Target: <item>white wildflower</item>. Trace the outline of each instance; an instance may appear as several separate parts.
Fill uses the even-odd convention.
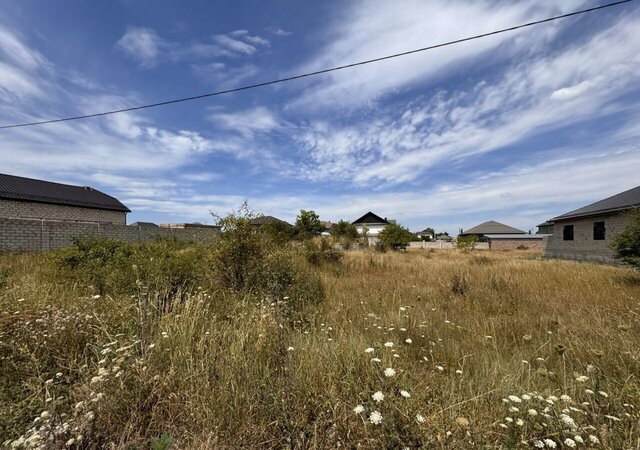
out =
[[[537,410],[532,408],[527,411],[528,415],[533,417],[538,415],[538,414]]]
[[[405,338],[405,343],[408,344],[412,344],[412,339],[408,338],[406,340]]]
[[[378,358],[375,357],[371,359],[371,363],[372,362],[380,363],[382,361]]]
[[[582,375],[575,378],[576,382],[583,383],[589,380],[589,377],[585,376],[586,375]]]
[[[522,400],[523,400],[527,401],[531,399],[531,396],[528,394],[524,394],[521,396]]]
[[[517,396],[513,395],[511,395],[507,398],[512,402],[517,403],[521,403],[522,400]]]
[[[540,441],[541,440],[537,440],[533,442],[533,446],[536,448],[544,448],[545,446],[544,442]]]
[[[576,447],[576,443],[573,439],[569,438],[566,438],[564,441],[564,443],[566,446],[571,448]]]
[[[382,402],[383,401],[385,397],[383,393],[380,391],[376,391],[372,396],[373,400],[378,403]]]
[[[570,402],[572,401],[571,397],[565,394],[563,395],[561,395],[560,399],[565,402]]]
[[[516,420],[516,425],[520,427],[522,427],[524,425],[524,421],[520,418]]]
[[[409,392],[405,390],[400,390],[400,393],[402,397],[406,398],[410,398],[411,396]]]
[[[390,348],[394,346],[393,342],[387,342],[383,344],[385,345],[384,346],[388,348]]]
[[[388,377],[392,377],[396,375],[396,373],[395,369],[389,367],[384,370],[384,375]]]
[[[369,420],[372,424],[376,425],[381,423],[382,421],[382,416],[380,412],[378,411],[373,411],[370,415]]]
[[[463,373],[463,371],[459,369],[454,372],[458,375],[462,375]]]
[[[418,423],[424,423],[426,421],[425,417],[420,414],[416,414],[415,418]]]
[[[288,352],[291,352],[295,350],[295,348],[291,346],[290,345],[287,349]]]
[[[441,372],[445,371],[444,370],[444,367],[439,365],[435,367],[437,368],[436,369]]]
[[[374,348],[368,347],[370,348],[365,349],[365,353],[370,353],[374,352]]]
[[[584,442],[583,438],[579,435],[575,435],[574,438],[575,441],[579,443],[583,444]]]
[[[599,444],[600,441],[599,440],[595,435],[589,435],[588,440],[593,444]]]
[[[600,391],[598,392],[602,397],[607,398],[608,398],[609,395],[604,391]]]
[[[353,410],[355,414],[360,414],[365,411],[365,410],[364,406],[360,405],[357,405]]]
[[[556,448],[557,446],[556,442],[550,439],[544,439],[544,444],[549,448]]]

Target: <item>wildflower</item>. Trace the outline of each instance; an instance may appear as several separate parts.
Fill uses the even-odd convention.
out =
[[[454,372],[458,375],[462,375],[463,373],[463,371],[459,369]]]
[[[583,383],[589,380],[589,377],[582,375],[583,376],[578,376],[576,379],[577,382],[582,383]]]
[[[63,373],[59,372],[57,374],[56,372],[56,377],[59,378],[63,376]]]
[[[517,396],[513,395],[511,395],[507,398],[512,402],[517,403],[521,403],[521,399]]]
[[[372,362],[380,363],[382,361],[378,358],[375,357],[371,359],[371,363]]]
[[[91,297],[94,299],[98,299],[102,296],[98,294],[94,295]]]
[[[372,424],[376,425],[381,423],[382,421],[382,416],[380,412],[378,411],[373,411],[370,415],[369,420]]]
[[[600,442],[598,438],[594,435],[589,435],[588,440],[593,444],[598,444]]]
[[[394,347],[392,346],[394,345],[393,342],[387,342],[383,344],[385,345],[384,346],[388,348]]]
[[[513,422],[513,419],[510,417],[505,417],[505,421],[511,423]]]
[[[590,395],[594,394],[594,391],[590,389],[585,389],[584,393],[585,391],[585,393]]]
[[[607,398],[608,398],[608,394],[604,391],[600,391],[598,392],[602,397]]]
[[[400,390],[400,393],[402,397],[406,398],[410,398],[411,396],[409,392],[405,390]]]
[[[570,402],[572,400],[571,397],[565,394],[563,395],[561,395],[560,399],[565,402]]]
[[[544,444],[549,448],[556,448],[557,446],[556,442],[550,439],[544,439]]]
[[[384,371],[385,376],[390,377],[392,377],[396,375],[396,373],[395,369],[391,368],[386,368]]]
[[[374,352],[374,348],[370,348],[372,347],[365,349],[365,353],[370,353]]]
[[[568,447],[572,448],[576,446],[576,442],[572,439],[571,438],[567,438],[564,440],[564,444]]]
[[[467,418],[460,416],[461,417],[457,417],[456,420],[455,420],[458,425],[464,428],[467,428],[470,424],[469,420]]]
[[[516,425],[520,427],[522,427],[524,425],[524,421],[521,419],[517,419],[516,421]]]
[[[595,372],[596,368],[592,364],[588,364],[586,369],[588,374],[589,373]]]
[[[380,391],[376,391],[372,396],[373,400],[378,403],[382,402],[383,401],[385,397],[383,393]]]
[[[575,435],[577,436],[574,436],[574,440],[579,443],[583,444],[584,442],[583,438],[579,435]]]
[[[295,350],[294,347],[291,346],[286,349],[288,350],[286,351],[291,352]]]
[[[536,409],[530,409],[527,411],[528,415],[533,417],[538,415],[538,413]]]
[[[438,365],[437,367],[436,365],[436,369],[441,372],[444,371],[444,367]]]
[[[412,339],[408,338],[405,340],[406,345],[407,344],[412,344]]]
[[[360,405],[357,405],[353,410],[355,414],[360,414],[365,411],[365,410],[364,406]]]
[[[50,417],[51,416],[49,412],[47,411],[43,411],[40,415],[40,416],[42,419],[46,419]]]
[[[499,426],[506,429],[507,428],[509,427],[505,424],[501,423],[500,422]]]
[[[572,429],[576,429],[578,427],[577,426],[573,418],[566,414],[562,414],[561,413],[560,418],[562,421],[563,422]]]
[[[522,400],[526,400],[527,401],[531,399],[531,396],[528,394],[523,394],[521,397]]]
[[[541,440],[537,440],[533,442],[533,446],[536,448],[544,448],[545,446],[544,442],[540,441]]]
[[[512,406],[510,408],[509,406],[509,411],[513,413],[515,413],[519,412],[519,408]]]
[[[406,308],[401,306],[399,309],[399,310],[403,312],[406,311]]]
[[[418,423],[424,423],[426,421],[425,417],[420,414],[416,414],[415,418]]]
[[[74,438],[70,438],[70,439],[66,441],[66,446],[69,447],[73,445],[76,441]]]

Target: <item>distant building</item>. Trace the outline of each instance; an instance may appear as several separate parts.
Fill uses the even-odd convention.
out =
[[[460,229],[459,237],[475,237],[480,241],[486,241],[486,235],[513,235],[526,234],[526,232],[504,224],[494,221],[488,221],[466,230]]]
[[[128,208],[115,198],[88,186],[77,186],[4,174],[0,174],[0,218],[52,220],[72,222],[91,222],[117,224],[126,225],[126,214],[130,212]]]
[[[553,222],[549,221],[545,221],[545,222],[538,225],[537,226],[538,230],[535,234],[548,234],[552,235],[553,233]]]
[[[553,236],[547,237],[544,249],[544,255],[548,257],[605,262],[609,263],[614,262],[615,253],[611,246],[614,237],[625,229],[627,222],[624,213],[635,207],[640,207],[640,186],[639,186],[618,194],[556,217],[550,220],[553,224]]]
[[[218,229],[221,227],[214,225],[208,225],[196,222],[194,223],[178,223],[160,224],[159,226],[160,228],[177,229],[184,229],[203,228]]]
[[[421,231],[415,233],[416,236],[422,239],[431,241],[432,240],[436,240],[435,234],[432,229],[428,229],[428,228]]]
[[[385,227],[391,223],[396,223],[392,220],[387,220],[387,218],[383,218],[369,211],[361,217],[351,223],[356,226],[358,233],[362,235],[365,230],[369,239],[370,243],[376,242],[380,233]]]
[[[158,225],[154,223],[148,222],[142,222],[138,221],[140,222],[135,222],[128,225],[131,227],[137,227],[154,228],[158,228]]]
[[[260,226],[270,224],[279,223],[284,224],[291,227],[292,225],[285,221],[277,218],[273,216],[260,216],[251,220],[252,225],[259,227]]]

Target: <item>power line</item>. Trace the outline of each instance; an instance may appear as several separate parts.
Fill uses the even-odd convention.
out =
[[[502,29],[416,49],[334,67],[254,84],[192,96],[114,110],[97,113],[31,122],[0,126],[0,129],[6,129],[32,126],[91,118],[169,105],[253,89],[328,73],[391,59],[418,53],[430,50],[512,31],[545,23],[607,8],[630,2],[635,0],[621,0],[614,2],[573,12]]]

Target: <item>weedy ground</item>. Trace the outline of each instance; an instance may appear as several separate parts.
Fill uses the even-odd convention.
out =
[[[207,276],[168,306],[142,287],[132,294],[90,291],[76,283],[57,282],[44,255],[0,255],[0,444],[10,448],[500,448],[640,448],[640,276],[628,269],[563,261],[544,260],[528,252],[413,251],[398,253],[349,251],[339,263],[310,265],[301,257],[295,264],[321,278],[325,302],[311,304],[291,316],[289,298],[275,298],[220,288]],[[205,276],[208,269],[204,258],[200,268]]]

